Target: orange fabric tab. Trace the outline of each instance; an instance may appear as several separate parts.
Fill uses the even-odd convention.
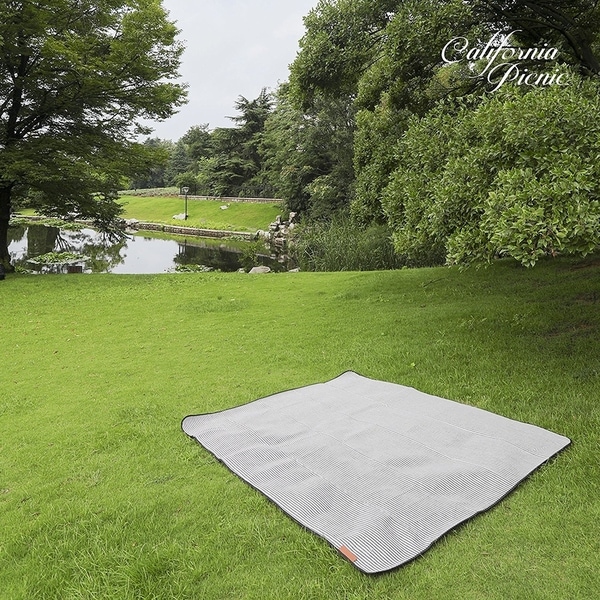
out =
[[[345,546],[341,546],[339,549],[340,552],[353,563],[357,561],[358,557],[350,550]]]

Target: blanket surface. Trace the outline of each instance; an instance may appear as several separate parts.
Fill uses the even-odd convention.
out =
[[[188,416],[182,422],[183,431],[212,453],[237,475],[267,496],[295,520],[327,540],[359,569],[369,574],[389,570],[417,557],[454,526],[493,506],[533,471],[570,443],[569,439],[533,425],[525,424],[480,409],[426,394],[402,385],[369,379],[350,371],[330,381],[280,393],[219,413]]]

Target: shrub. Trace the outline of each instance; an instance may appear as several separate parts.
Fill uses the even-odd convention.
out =
[[[330,222],[316,221],[304,223],[295,229],[290,245],[290,253],[294,261],[304,271],[359,271],[393,269],[403,267],[406,263],[395,253],[391,237],[391,231],[387,225],[373,224],[367,227],[361,227],[346,216],[337,215]]]
[[[579,81],[573,76],[572,85],[534,90],[524,94],[520,89],[506,89],[491,96],[475,108],[465,105],[449,110],[447,105],[441,105],[422,118],[413,120],[401,142],[398,154],[398,166],[384,194],[383,207],[393,231],[396,249],[414,261],[432,253],[452,264],[489,261],[497,257],[510,256],[526,266],[533,266],[541,257],[562,254],[586,255],[600,246],[600,101],[597,81]]]

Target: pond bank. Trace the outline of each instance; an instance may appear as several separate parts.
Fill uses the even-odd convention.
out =
[[[126,221],[128,229],[139,230],[157,231],[182,235],[188,235],[200,237],[221,239],[222,238],[229,238],[242,239],[246,241],[253,241],[257,239],[257,233],[243,232],[224,230],[202,229],[204,228],[178,226],[145,222],[132,219]]]
[[[35,223],[14,224],[10,231],[9,251],[12,264],[24,272],[34,271],[42,273],[48,271],[45,264],[39,265],[37,259],[53,253],[72,253],[81,257],[78,272],[106,272],[126,274],[146,274],[172,272],[180,270],[214,269],[224,272],[232,272],[257,266],[267,266],[274,271],[281,271],[290,269],[287,262],[269,253],[266,247],[255,242],[233,237],[212,238],[166,232],[159,228],[153,231],[129,231],[129,235],[119,238],[112,238],[83,225],[74,228],[62,228],[39,221]]]
[[[130,219],[125,221],[128,229],[137,230],[141,230],[156,231],[175,234],[202,237],[215,239],[230,238],[238,239],[246,241],[253,241],[257,239],[257,233],[226,230],[203,229],[203,228],[179,226],[141,221],[134,219]],[[21,219],[33,222],[38,222],[46,221],[48,217],[36,215],[22,215],[17,213],[13,215],[13,218]],[[81,220],[74,221],[84,225],[91,225],[91,221]]]

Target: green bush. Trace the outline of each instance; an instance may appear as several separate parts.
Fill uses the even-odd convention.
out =
[[[597,81],[577,81],[574,75],[569,86],[539,89],[525,93],[518,89],[506,89],[491,96],[475,108],[466,104],[456,107],[441,105],[423,118],[413,120],[401,142],[398,154],[398,166],[385,192],[382,204],[393,232],[397,251],[415,261],[434,254],[450,263],[467,263],[489,261],[497,257],[510,256],[526,266],[533,266],[541,257],[562,254],[587,255],[600,246],[600,101]]]
[[[295,229],[290,245],[290,254],[301,270],[310,271],[368,271],[400,268],[405,265],[405,261],[395,253],[391,237],[391,231],[387,225],[373,224],[365,228],[360,226],[347,217],[338,215],[329,222],[315,221],[304,223]]]

